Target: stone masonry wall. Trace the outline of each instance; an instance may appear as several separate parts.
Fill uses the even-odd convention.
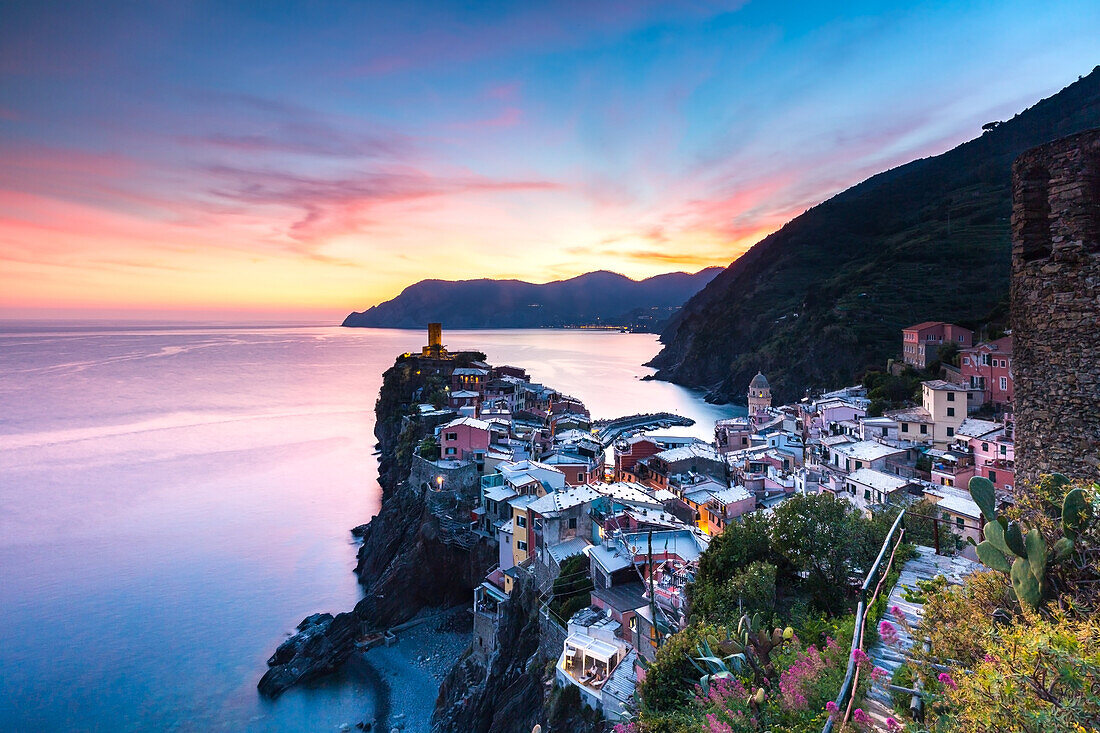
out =
[[[1013,249],[1011,302],[1014,342],[1016,473],[1018,482],[1034,481],[1040,473],[1059,472],[1073,478],[1097,480],[1100,457],[1100,130],[1093,130],[1040,146],[1021,155],[1013,166]]]

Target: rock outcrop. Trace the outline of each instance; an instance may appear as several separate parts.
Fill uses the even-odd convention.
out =
[[[359,632],[359,623],[353,613],[342,613],[335,616],[326,613],[310,615],[298,625],[298,633],[282,643],[268,661],[269,668],[258,684],[259,692],[266,697],[275,698],[294,685],[334,671],[344,663],[354,648],[355,640]]]

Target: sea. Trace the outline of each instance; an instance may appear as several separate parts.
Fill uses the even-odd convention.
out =
[[[339,673],[268,702],[255,692],[269,655],[303,617],[316,611],[348,611],[361,596],[352,571],[357,548],[348,530],[371,519],[380,506],[373,410],[383,372],[401,352],[420,350],[423,331],[271,325],[0,322],[0,731],[328,731],[370,717],[369,688],[351,672]],[[534,379],[582,399],[596,418],[664,410],[696,419],[695,427],[670,431],[711,439],[714,420],[734,415],[736,407],[708,405],[698,392],[642,378],[653,370],[641,366],[660,349],[655,335],[546,329],[446,332],[447,346],[483,350],[491,363],[523,366]]]

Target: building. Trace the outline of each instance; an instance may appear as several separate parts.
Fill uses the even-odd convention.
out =
[[[928,365],[937,360],[939,349],[947,342],[956,342],[960,349],[969,348],[973,343],[973,332],[969,330],[953,324],[932,321],[918,324],[902,330],[902,354],[904,362],[920,369],[926,369]]]
[[[856,507],[869,514],[871,508],[908,496],[908,488],[912,482],[908,479],[869,468],[860,468],[847,475],[844,480],[845,497]]]
[[[1014,390],[1014,383],[1012,357],[1013,336],[1006,336],[993,341],[981,343],[960,353],[960,376],[969,387],[974,398],[971,402],[972,409],[987,403],[1003,408],[1012,404]]]
[[[445,460],[454,460],[471,459],[478,463],[483,460],[492,440],[492,435],[489,423],[472,417],[461,417],[439,427],[439,441],[441,458]]]
[[[435,359],[445,359],[449,358],[446,348],[442,343],[442,323],[428,323],[428,342],[426,346],[422,347],[421,357]]]
[[[942,380],[930,380],[922,383],[922,406],[929,414],[933,424],[932,442],[935,447],[945,447],[954,441],[955,432],[967,417],[968,412],[967,387]]]
[[[1040,146],[1021,155],[1013,165],[1012,262],[1012,306],[1014,353],[1016,434],[1016,473],[1021,481],[1035,481],[1041,473],[1059,472],[1073,478],[1097,481],[1100,464],[1100,338],[1096,337],[1100,318],[1100,130],[1091,130]]]
[[[772,397],[769,383],[764,375],[759,371],[750,382],[747,394],[748,413],[750,417],[762,412],[768,411],[772,404]]]

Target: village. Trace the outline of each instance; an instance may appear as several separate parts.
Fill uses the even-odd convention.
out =
[[[712,538],[751,512],[769,512],[794,495],[826,492],[845,500],[867,515],[889,506],[921,504],[934,508],[933,526],[950,525],[939,553],[976,557],[967,537],[979,542],[983,516],[965,488],[971,476],[987,477],[1005,497],[1014,487],[1012,335],[976,343],[973,332],[953,324],[928,321],[902,330],[900,358],[887,367],[895,374],[921,375],[919,401],[875,414],[866,386],[850,386],[776,406],[766,375],[758,373],[745,388],[749,414],[716,422],[713,441],[661,434],[664,428],[691,423],[663,413],[595,422],[582,401],[535,382],[522,367],[490,364],[446,351],[440,324],[429,324],[429,342],[419,355],[405,355],[445,378],[444,393],[417,405],[418,419],[434,422],[434,431],[418,447],[410,480],[421,483],[447,541],[469,547],[477,543],[496,544],[498,561],[474,591],[472,653],[487,663],[497,649],[499,614],[522,573],[535,583],[541,604],[541,649],[554,664],[557,684],[576,686],[582,701],[610,720],[623,718],[662,640],[688,625],[689,601],[686,591]]]

